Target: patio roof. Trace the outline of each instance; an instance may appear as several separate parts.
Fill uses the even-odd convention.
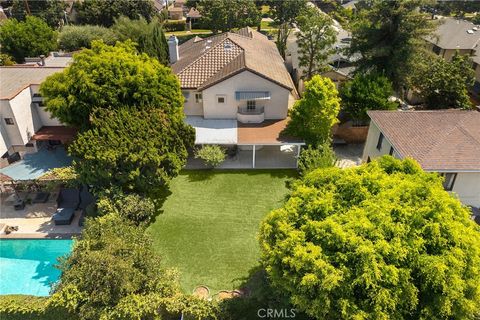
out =
[[[186,122],[195,128],[196,134],[195,140],[195,144],[237,144],[237,121],[230,119],[205,119],[200,116],[189,116],[186,118]]]
[[[285,128],[289,119],[275,120],[268,120],[258,124],[250,124],[238,123],[238,145],[273,145],[296,144],[304,145],[305,144],[303,140],[298,138],[284,135],[282,132]]]
[[[77,129],[69,127],[61,126],[43,126],[33,135],[32,140],[59,140],[63,142],[73,140],[77,132]]]

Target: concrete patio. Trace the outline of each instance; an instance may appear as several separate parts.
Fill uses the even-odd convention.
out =
[[[52,217],[57,208],[56,200],[57,193],[53,192],[46,203],[27,204],[23,210],[15,210],[11,202],[7,201],[11,194],[2,193],[0,197],[0,238],[45,238],[58,237],[62,238],[81,233],[82,228],[78,224],[80,216],[80,210],[75,211],[75,217],[70,225],[62,225],[58,226],[52,221]],[[18,226],[18,231],[14,231],[8,235],[4,233],[5,226]],[[21,199],[31,198],[31,194],[19,193]]]

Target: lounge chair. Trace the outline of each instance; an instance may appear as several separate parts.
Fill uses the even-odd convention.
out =
[[[68,188],[70,189],[62,189],[59,194],[57,200],[57,204],[58,208],[71,208],[75,210],[78,208],[80,201],[80,193],[78,189],[72,188]]]
[[[54,215],[53,216],[53,220],[56,226],[57,225],[69,225],[72,221],[74,217],[75,209],[71,208],[58,208]]]

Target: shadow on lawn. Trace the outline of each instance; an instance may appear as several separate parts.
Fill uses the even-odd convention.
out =
[[[272,170],[265,169],[244,169],[240,170],[236,169],[197,169],[193,170],[184,170],[179,174],[188,176],[188,181],[192,182],[210,180],[214,175],[218,174],[222,174],[226,175],[231,174],[245,174],[249,176],[253,176],[261,174],[267,174],[274,178],[293,179],[298,177],[298,171],[291,169],[270,169]]]
[[[267,309],[271,309],[276,310],[277,314],[276,319],[292,319],[293,311],[295,320],[310,320],[313,319],[296,310],[289,301],[288,296],[276,289],[272,287],[264,269],[260,266],[256,266],[249,271],[249,275],[243,279],[235,279],[243,281],[240,287],[246,293],[245,297],[223,300],[220,305],[222,312],[220,318],[224,320],[245,320],[264,319],[266,315]]]
[[[151,220],[148,225],[155,223],[157,217],[162,214],[164,213],[163,206],[163,205],[167,199],[172,193],[168,187],[164,187],[166,188],[157,189],[152,191],[148,196],[153,202],[155,206],[155,216]]]

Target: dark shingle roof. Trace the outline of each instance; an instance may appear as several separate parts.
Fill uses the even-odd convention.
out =
[[[290,90],[295,90],[293,82],[274,43],[257,31],[247,27],[239,30],[235,33],[229,32],[203,39],[196,37],[179,46],[179,59],[171,68],[179,78],[183,88],[193,88],[204,89],[244,70],[248,70],[272,81]]]
[[[440,171],[450,170],[455,171],[469,170],[480,171],[480,112],[476,111],[456,110],[439,110],[437,111],[368,111],[369,116],[402,157],[411,157],[418,161],[425,170]]]

